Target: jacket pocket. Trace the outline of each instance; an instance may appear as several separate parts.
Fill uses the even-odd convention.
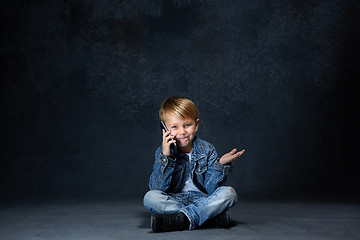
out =
[[[205,172],[206,172],[208,168],[206,163],[199,163],[196,167],[195,172],[194,170],[195,174],[200,175],[201,175]]]

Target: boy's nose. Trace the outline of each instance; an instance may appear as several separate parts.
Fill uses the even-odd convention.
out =
[[[181,134],[182,134],[186,133],[185,128],[180,128],[178,133]]]

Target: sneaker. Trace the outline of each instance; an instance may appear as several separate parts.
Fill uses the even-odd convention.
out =
[[[208,219],[208,224],[211,226],[219,228],[227,228],[231,227],[232,223],[231,219],[230,214],[227,209],[221,213],[213,218],[209,220]]]
[[[156,233],[159,232],[179,231],[183,230],[187,230],[189,227],[189,221],[187,217],[182,213],[176,213],[172,214],[152,214],[151,217],[151,223],[152,231]]]

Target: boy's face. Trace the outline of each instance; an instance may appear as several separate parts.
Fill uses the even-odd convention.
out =
[[[182,151],[186,153],[190,153],[192,151],[193,145],[193,140],[195,137],[199,124],[199,119],[194,120],[194,119],[189,117],[181,118],[172,113],[166,113],[165,116],[165,124],[170,132],[171,130],[171,135],[175,137],[178,148]]]

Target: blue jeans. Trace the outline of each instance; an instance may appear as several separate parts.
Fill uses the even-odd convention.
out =
[[[214,217],[233,206],[237,200],[237,195],[234,189],[228,186],[223,186],[217,188],[210,196],[201,192],[192,191],[185,193],[175,193],[177,194],[168,193],[158,190],[151,190],[146,193],[144,197],[144,205],[150,213],[166,214],[182,212],[188,217],[190,224],[189,230],[193,230],[197,227],[202,225],[205,221]]]

